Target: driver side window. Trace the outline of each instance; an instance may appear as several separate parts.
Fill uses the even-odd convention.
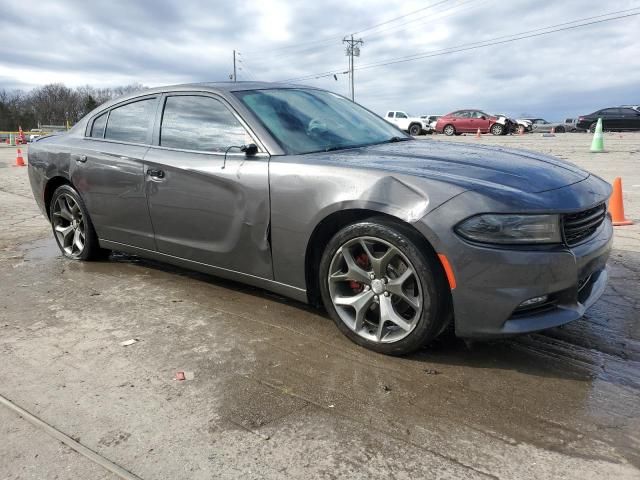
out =
[[[400,118],[404,119],[408,118],[407,115],[402,112],[396,112],[396,118]]]

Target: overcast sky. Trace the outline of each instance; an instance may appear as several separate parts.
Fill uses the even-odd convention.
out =
[[[341,39],[351,32],[365,40],[356,67],[450,48],[640,6],[640,1],[565,0],[556,2],[519,0],[430,0],[409,2],[397,0],[274,0],[244,1],[240,0],[48,1],[23,0],[14,8],[3,8],[0,17],[0,88],[29,88],[55,81],[70,85],[112,86],[138,82],[149,86],[228,79],[232,69],[232,49],[239,50],[238,80],[284,80],[323,72],[347,70],[347,61]],[[591,112],[601,107],[640,102],[640,15],[515,42],[356,71],[356,100],[379,113],[396,108],[414,114],[439,114],[462,108],[480,108],[492,113],[541,115],[553,119]],[[348,94],[347,75],[338,75],[337,82],[332,76],[300,82]],[[411,14],[395,22],[383,23],[405,14]]]

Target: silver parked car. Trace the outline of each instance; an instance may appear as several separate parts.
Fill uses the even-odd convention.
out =
[[[562,160],[517,150],[413,139],[375,114],[337,94],[313,88],[264,83],[190,84],[152,89],[113,101],[94,110],[66,134],[38,139],[29,151],[29,176],[36,201],[49,220],[62,254],[71,259],[92,260],[114,249],[244,282],[326,308],[340,330],[356,343],[386,354],[405,354],[421,347],[452,326],[458,336],[475,339],[530,332],[563,324],[581,317],[603,292],[607,278],[605,266],[611,245],[613,227],[605,209],[611,187],[603,180]]]
[[[536,133],[548,133],[553,130],[555,134],[556,133],[566,133],[566,127],[565,123],[561,122],[549,122],[544,119],[540,118],[527,119],[532,122],[532,131]]]

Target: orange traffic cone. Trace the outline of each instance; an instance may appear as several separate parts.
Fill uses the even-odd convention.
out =
[[[613,184],[613,192],[610,200],[609,209],[612,216],[612,222],[614,226],[621,226],[634,224],[632,221],[625,218],[623,202],[622,187],[622,182],[620,177],[615,177]]]
[[[523,126],[519,126],[518,131],[518,135],[523,135],[524,133],[524,128]]]
[[[478,127],[477,132],[475,137],[477,138],[481,138],[481,132],[479,128]]]
[[[550,132],[551,134],[555,134],[555,127],[552,127]]]
[[[15,166],[26,166],[22,155],[21,149],[17,149],[16,164]]]

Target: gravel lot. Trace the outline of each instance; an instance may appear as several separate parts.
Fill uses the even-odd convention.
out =
[[[35,205],[28,183],[27,169],[14,167],[15,148],[0,148],[0,395],[97,453],[143,479],[278,478],[334,478],[569,479],[640,479],[640,134],[605,134],[606,154],[589,154],[590,135],[577,133],[543,137],[539,134],[502,137],[455,136],[454,141],[503,145],[550,153],[571,161],[609,180],[622,176],[627,217],[636,221],[633,226],[617,228],[610,268],[610,284],[603,298],[580,321],[540,334],[491,343],[434,345],[408,358],[391,358],[371,353],[348,342],[323,313],[260,290],[117,253],[102,263],[69,262],[60,256],[47,223]],[[0,478],[112,479],[116,476],[51,437],[0,404]],[[189,372],[187,381],[175,381],[176,371]],[[443,136],[427,136],[420,141],[450,141]],[[136,344],[120,346],[127,339],[138,339]]]

